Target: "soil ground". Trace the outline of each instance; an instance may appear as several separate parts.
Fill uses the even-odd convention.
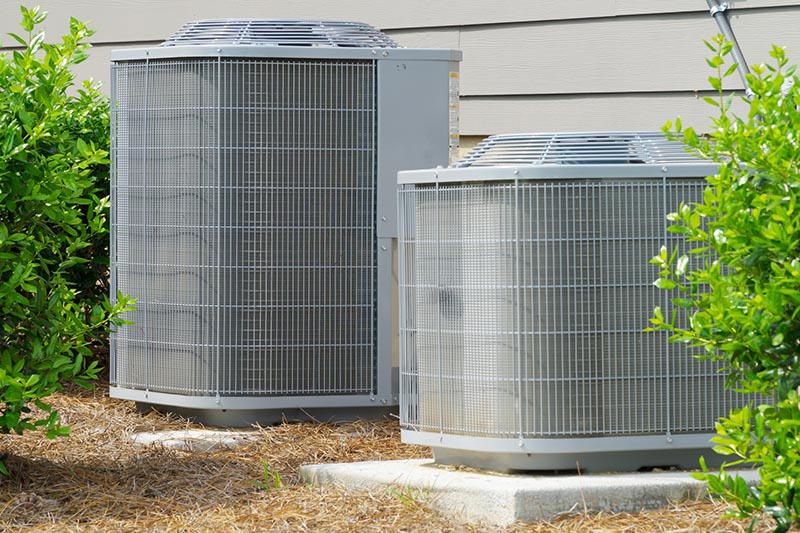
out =
[[[515,525],[505,529],[460,524],[432,510],[426,503],[426,495],[393,490],[351,493],[342,488],[310,487],[300,483],[296,471],[301,464],[428,457],[429,449],[401,444],[397,420],[335,424],[286,424],[256,429],[259,438],[235,450],[187,451],[156,445],[143,447],[132,444],[132,433],[201,427],[160,413],[138,413],[133,403],[109,399],[104,384],[91,391],[70,389],[49,399],[72,430],[70,437],[48,440],[40,432],[0,436],[0,453],[6,453],[11,477],[0,481],[0,531],[39,532],[137,532],[141,531],[190,532],[313,531],[325,532],[376,531],[441,532],[712,532],[744,532],[749,523],[723,518],[726,504],[708,501],[676,502],[666,509],[622,514],[596,513],[575,509],[552,521]],[[772,531],[772,524],[763,521],[754,528],[759,532]],[[272,474],[265,480],[265,462]]]

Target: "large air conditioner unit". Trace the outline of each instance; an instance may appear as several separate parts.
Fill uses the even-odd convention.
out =
[[[111,81],[112,232],[111,271],[113,289],[136,298],[136,310],[125,317],[133,322],[112,334],[110,396],[164,407],[214,424],[237,425],[298,417],[345,418],[397,405],[396,278],[396,171],[448,163],[450,153],[457,149],[458,73],[459,51],[402,48],[371,26],[352,22],[224,19],[190,22],[159,47],[112,52]]]
[[[436,462],[503,470],[614,470],[671,465],[695,467],[700,454],[710,455],[715,420],[743,402],[739,395],[726,389],[717,363],[697,360],[693,348],[668,342],[667,335],[644,331],[656,305],[672,313],[669,295],[653,286],[659,270],[648,262],[663,246],[682,247],[682,236],[668,231],[667,214],[684,202],[701,201],[706,177],[715,173],[717,167],[687,153],[682,143],[666,140],[661,133],[598,133],[503,135],[488,138],[453,168],[399,172],[399,247],[402,441],[432,447]]]

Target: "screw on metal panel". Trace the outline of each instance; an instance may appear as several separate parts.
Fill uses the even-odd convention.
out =
[[[221,53],[221,49],[218,48],[216,51],[218,52],[216,53]]]
[[[517,169],[516,168],[513,172],[514,175],[519,175],[520,173],[521,172]]]
[[[662,168],[661,166],[661,171],[665,173],[668,172],[668,167],[664,166]]]
[[[518,443],[518,447],[520,448],[524,448],[525,446],[525,445],[524,441],[520,440]]]
[[[381,403],[384,405],[388,404],[387,403],[387,401],[384,397],[384,399],[381,399]]]
[[[371,396],[370,399],[370,401],[374,402],[377,399],[373,396]]]
[[[372,52],[373,55],[377,55],[377,50],[373,49]]]
[[[389,55],[388,51],[384,51],[382,54],[383,57],[387,57]]]
[[[385,222],[387,221],[387,217],[383,216],[381,217],[381,221]]]
[[[384,245],[382,245],[381,248],[382,251],[387,251],[387,247]]]

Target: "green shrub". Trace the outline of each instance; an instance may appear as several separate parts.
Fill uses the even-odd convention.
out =
[[[97,280],[105,276],[108,201],[106,193],[109,167],[107,144],[108,105],[95,86],[87,83],[76,89],[71,68],[86,58],[86,39],[91,33],[82,22],[72,19],[69,32],[58,44],[44,44],[44,34],[35,30],[46,16],[37,9],[22,8],[22,24],[25,36],[11,35],[23,47],[0,56],[0,399],[0,432],[18,432],[43,426],[49,437],[68,433],[59,423],[57,413],[41,401],[69,380],[85,386],[98,373],[98,363],[86,361],[93,355],[89,345],[113,324],[121,323],[119,316],[130,302],[122,295],[112,307]],[[45,412],[34,416],[29,406],[32,402]]]
[[[737,504],[734,516],[759,518],[762,513],[774,517],[778,531],[787,531],[793,524],[800,525],[800,404],[797,397],[800,384],[800,116],[800,85],[782,49],[774,46],[771,53],[776,65],[755,66],[748,82],[756,97],[747,102],[748,114],[741,118],[730,111],[734,96],[723,94],[722,80],[736,71],[725,63],[732,47],[720,37],[708,44],[715,54],[708,62],[717,72],[709,79],[719,97],[706,100],[718,109],[713,130],[708,137],[698,135],[690,128],[681,131],[680,121],[665,127],[709,159],[720,163],[719,174],[709,177],[702,203],[682,206],[668,218],[675,224],[669,229],[686,235],[691,248],[686,255],[664,249],[652,260],[662,268],[656,286],[678,293],[671,301],[686,311],[687,320],[664,316],[659,308],[654,312],[654,328],[672,332],[671,340],[705,348],[706,357],[722,361],[729,376],[728,385],[753,396],[752,406],[731,413],[717,423],[716,452],[732,457],[716,475],[705,470],[699,477],[708,481],[710,490]],[[733,466],[757,467],[761,478],[757,486],[749,488],[743,480],[725,470]],[[775,405],[764,402],[763,396],[774,398]]]

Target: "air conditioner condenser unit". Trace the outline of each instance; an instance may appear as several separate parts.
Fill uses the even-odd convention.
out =
[[[399,255],[402,441],[432,447],[436,462],[502,470],[625,470],[668,465],[695,467],[700,455],[710,456],[715,420],[745,402],[743,397],[726,389],[717,363],[695,359],[696,351],[686,345],[669,343],[666,334],[644,331],[656,305],[672,313],[669,295],[653,286],[659,272],[649,261],[664,244],[671,248],[684,246],[681,235],[668,232],[666,216],[683,202],[701,201],[706,176],[716,173],[716,166],[687,153],[684,146],[657,133],[635,132],[500,135],[488,138],[453,168],[399,172]]]
[[[190,22],[159,47],[113,51],[111,71],[111,232],[111,271],[113,290],[132,295],[137,309],[125,317],[134,323],[118,329],[111,338],[111,396],[163,407],[213,424],[238,425],[292,418],[347,418],[397,406],[396,293],[396,172],[402,169],[445,164],[457,145],[459,51],[402,48],[384,34],[362,23],[310,20],[220,19]]]

